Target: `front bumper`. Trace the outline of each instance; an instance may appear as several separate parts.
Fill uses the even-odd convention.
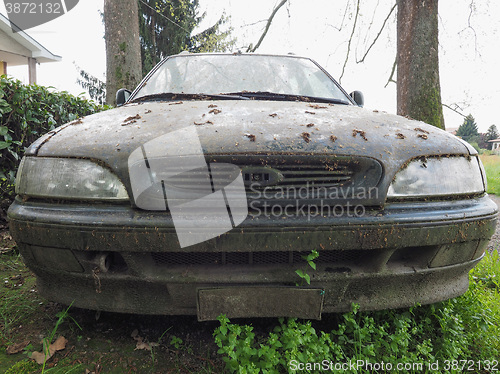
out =
[[[297,307],[289,311],[271,306],[286,302],[279,299],[280,287],[292,288],[301,281],[294,270],[302,269],[311,275],[311,288],[321,292],[320,312],[338,312],[350,310],[353,301],[365,310],[403,307],[419,303],[426,304],[457,296],[465,292],[468,286],[468,272],[480,259],[496,225],[497,207],[488,196],[464,200],[386,204],[384,209],[366,209],[362,215],[335,215],[321,214],[313,215],[299,211],[279,217],[262,214],[247,218],[241,225],[215,239],[186,248],[180,248],[169,213],[140,211],[130,207],[114,205],[54,204],[16,200],[9,210],[10,229],[28,266],[36,273],[40,293],[51,300],[90,309],[148,314],[198,314],[200,319],[223,312],[230,317],[287,315],[312,318],[306,303],[298,303]],[[222,289],[225,296],[211,313],[200,313],[200,290]],[[230,290],[239,297],[249,287],[254,287],[253,297],[246,307],[235,309]],[[309,253],[313,248],[319,251],[316,272],[301,261],[301,255]],[[283,290],[282,294],[289,298],[291,292]]]

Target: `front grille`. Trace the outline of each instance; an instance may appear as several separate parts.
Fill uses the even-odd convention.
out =
[[[153,191],[159,198],[163,198],[164,188],[172,201],[178,199],[182,202],[206,196],[229,185],[241,174],[245,186],[247,200],[250,208],[254,209],[268,202],[278,205],[311,205],[323,200],[326,205],[342,204],[350,200],[356,199],[357,204],[372,204],[379,198],[372,195],[382,176],[382,166],[377,160],[366,157],[267,154],[259,155],[214,155],[206,156],[206,167],[177,173],[168,173],[163,176],[160,168],[155,178],[162,181],[162,186]],[[240,191],[225,191],[234,194],[240,199]],[[353,196],[363,196],[364,202]]]
[[[231,265],[278,265],[283,264],[298,265],[307,263],[301,256],[306,256],[311,252],[301,251],[270,251],[266,252],[165,252],[155,252],[151,254],[153,261],[156,266],[195,265],[212,265],[216,266]],[[362,258],[364,251],[360,250],[340,251],[342,250],[330,250],[328,251],[321,251],[319,256],[314,262],[318,264],[333,264],[352,265],[357,263]]]
[[[285,165],[279,165],[268,169],[275,170],[282,175],[282,179],[273,186],[269,186],[267,182],[270,178],[263,167],[261,173],[257,174],[260,178],[255,178],[255,174],[242,167],[243,178],[246,185],[249,186],[253,183],[256,189],[265,189],[269,191],[273,188],[290,187],[294,187],[299,188],[304,187],[315,186],[330,187],[342,185],[351,182],[355,171],[347,165],[332,164],[326,163],[315,165],[295,165],[291,164]]]
[[[243,162],[239,160],[238,166],[242,169],[243,180],[246,186],[246,192],[249,203],[256,207],[270,201],[276,204],[294,204],[299,201],[299,205],[315,204],[319,201],[323,201],[325,205],[334,204],[341,204],[343,200],[348,200],[355,196],[363,196],[367,199],[372,199],[371,191],[375,191],[382,174],[382,166],[378,161],[365,157],[342,157],[308,156],[282,156],[278,158],[271,156],[261,159],[250,157]],[[358,205],[365,202],[357,200]]]

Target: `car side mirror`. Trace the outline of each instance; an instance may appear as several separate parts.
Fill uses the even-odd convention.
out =
[[[350,93],[350,95],[355,102],[359,107],[363,107],[364,105],[364,96],[362,92],[360,91],[354,91]]]
[[[130,97],[132,92],[124,88],[120,88],[116,93],[116,104],[118,107],[124,105]]]

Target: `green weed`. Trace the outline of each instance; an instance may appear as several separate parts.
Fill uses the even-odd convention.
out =
[[[432,305],[411,307],[407,309],[372,312],[361,312],[355,304],[351,312],[342,314],[337,322],[334,315],[325,317],[333,319],[332,327],[326,331],[317,330],[312,322],[293,319],[279,319],[277,326],[265,336],[257,338],[252,326],[233,324],[224,316],[219,317],[220,326],[215,329],[214,338],[228,370],[232,372],[248,373],[317,372],[343,363],[362,362],[363,366],[352,366],[338,367],[336,372],[353,373],[375,372],[374,366],[382,362],[388,367],[396,368],[398,364],[411,363],[411,367],[405,368],[404,372],[457,372],[460,362],[476,362],[488,360],[497,360],[500,356],[500,300],[498,280],[500,276],[499,256],[497,252],[487,256],[470,274],[470,287],[467,293],[460,297]],[[427,366],[439,362],[439,368]]]
[[[316,270],[316,265],[314,261],[319,255],[319,254],[316,250],[312,250],[310,254],[301,257],[307,261],[308,265],[314,270]],[[304,280],[309,286],[310,284],[310,275],[303,270],[302,269],[298,269],[294,272],[302,279],[301,284],[296,283],[297,286],[301,286],[304,284]]]

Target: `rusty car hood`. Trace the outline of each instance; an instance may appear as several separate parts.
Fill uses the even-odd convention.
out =
[[[388,187],[396,172],[410,159],[421,156],[442,155],[471,155],[475,150],[454,136],[442,130],[419,121],[410,120],[400,116],[364,109],[350,105],[297,102],[243,100],[201,101],[155,102],[128,105],[89,116],[64,125],[50,132],[35,142],[27,151],[27,155],[51,157],[77,157],[94,159],[105,163],[116,173],[129,188],[127,165],[128,157],[136,148],[157,137],[188,126],[196,127],[205,155],[238,155],[253,154],[270,155],[289,154],[373,157],[383,165],[384,176],[381,187]]]

